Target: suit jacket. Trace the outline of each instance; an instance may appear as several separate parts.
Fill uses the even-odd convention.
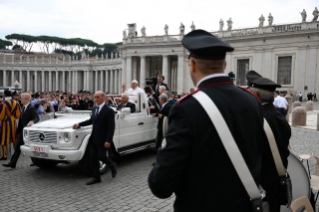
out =
[[[162,82],[158,87],[157,89],[157,84],[155,84],[154,88],[153,86],[153,90],[154,90],[156,95],[159,96],[160,95],[159,92],[159,87],[161,86],[165,86],[167,91],[168,90],[170,89],[168,88],[167,84]]]
[[[174,192],[176,196],[174,206],[175,212],[211,211],[213,207],[215,211],[223,211],[227,206],[227,211],[240,211],[251,212],[252,208],[251,201],[232,164],[216,130],[206,112],[192,95],[187,96],[172,106],[169,115],[169,119],[170,123],[168,131],[165,137],[166,141],[166,147],[158,149],[157,156],[157,162],[149,176],[149,186],[154,195],[160,198],[169,198]],[[212,99],[223,116],[256,183],[258,185],[260,181],[261,169],[262,149],[266,138],[263,127],[263,111],[261,103],[256,97],[244,90],[235,86],[231,81],[229,77],[214,77],[206,80],[200,83],[199,88]],[[230,205],[228,196],[230,190],[236,191],[236,197]]]
[[[163,123],[164,117],[169,115],[169,112],[173,104],[174,103],[167,102],[167,104],[162,108],[160,110],[158,113],[158,114],[162,114],[164,116],[161,118],[159,118],[158,124],[157,128],[158,126],[158,135],[157,137],[158,141],[161,141],[163,136],[162,137],[163,131]]]
[[[25,126],[31,121],[33,121],[35,123],[39,122],[39,117],[37,113],[37,109],[33,106],[30,103],[27,108],[26,107],[25,112],[23,112],[23,108],[22,106],[21,113],[18,125],[17,134],[23,133],[22,132]]]
[[[136,112],[136,108],[134,103],[128,102],[127,102],[125,106],[123,105],[125,104],[120,104],[117,109],[118,110],[122,109],[124,107],[128,107],[131,108],[131,113],[135,113]]]
[[[90,140],[92,140],[95,144],[103,146],[105,142],[113,143],[113,137],[115,129],[115,123],[114,110],[105,104],[99,113],[97,117],[96,116],[96,112],[99,108],[98,106],[94,106],[92,110],[92,114],[91,118],[83,122],[79,123],[80,126],[83,126],[92,125],[92,131],[91,135]]]

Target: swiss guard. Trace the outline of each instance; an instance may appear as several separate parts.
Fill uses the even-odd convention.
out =
[[[16,119],[19,119],[21,110],[19,103],[11,98],[11,92],[7,89],[4,93],[4,97],[5,99],[1,105],[0,103],[0,117],[1,125],[0,129],[1,143],[2,154],[0,158],[0,160],[6,160],[7,158],[6,152],[7,146],[10,142],[13,142],[15,149],[16,142],[15,133],[16,135],[17,126]]]

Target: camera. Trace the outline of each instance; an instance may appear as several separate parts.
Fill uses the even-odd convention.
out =
[[[157,83],[157,77],[155,76],[151,77],[145,79],[146,81],[146,85],[153,85]]]

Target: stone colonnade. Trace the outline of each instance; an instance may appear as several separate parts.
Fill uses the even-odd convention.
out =
[[[163,75],[165,78],[165,83],[167,83],[171,91],[178,92],[176,93],[189,92],[190,87],[194,87],[192,83],[188,71],[187,62],[187,57],[183,53],[176,55],[160,55],[162,56],[155,55],[123,56],[122,59],[122,66],[123,70],[122,75],[123,82],[127,88],[131,87],[131,81],[135,79],[139,81],[139,87],[144,88],[145,86],[145,79],[157,75]],[[160,64],[151,64],[152,60],[155,56],[160,62]]]
[[[16,80],[21,84],[22,92],[26,92],[30,89],[34,92],[39,92],[60,91],[76,93],[81,90],[85,90],[93,92],[101,90],[110,94],[119,94],[123,91],[121,90],[122,80],[122,69],[117,68],[113,69],[81,70],[38,70],[30,68],[17,70],[15,69],[8,70],[0,67],[0,86],[5,87],[11,87]]]

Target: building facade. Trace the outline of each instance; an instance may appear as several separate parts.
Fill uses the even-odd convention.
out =
[[[30,89],[36,91],[48,91],[61,90],[71,92],[77,92],[82,89],[94,92],[98,90],[106,91],[112,94],[121,94],[122,83],[129,87],[133,78],[139,81],[140,87],[145,87],[145,78],[163,74],[170,89],[177,93],[189,93],[190,88],[194,88],[189,73],[189,68],[187,64],[188,52],[181,44],[181,40],[184,36],[185,26],[181,24],[179,35],[169,35],[167,24],[162,36],[146,36],[145,26],[141,30],[141,36],[137,36],[136,29],[136,24],[129,24],[128,36],[123,31],[123,44],[119,47],[120,57],[111,59],[91,60],[87,59],[79,60],[64,57],[58,60],[45,59],[46,55],[36,60],[20,60],[10,56],[0,58],[0,86],[8,86],[17,80],[21,83],[24,91]],[[264,24],[265,18],[260,16],[258,28],[232,29],[232,20],[227,20],[227,29],[224,30],[224,22],[220,20],[220,30],[212,33],[234,47],[236,51],[226,54],[226,65],[225,75],[232,71],[235,75],[235,84],[245,86],[246,82],[245,74],[250,70],[254,70],[266,77],[282,85],[281,91],[298,93],[319,92],[319,29],[318,14],[314,10],[313,21],[307,22],[302,12],[302,23],[278,25],[273,25],[273,17],[269,14],[267,27]],[[191,30],[196,28],[192,23]]]

